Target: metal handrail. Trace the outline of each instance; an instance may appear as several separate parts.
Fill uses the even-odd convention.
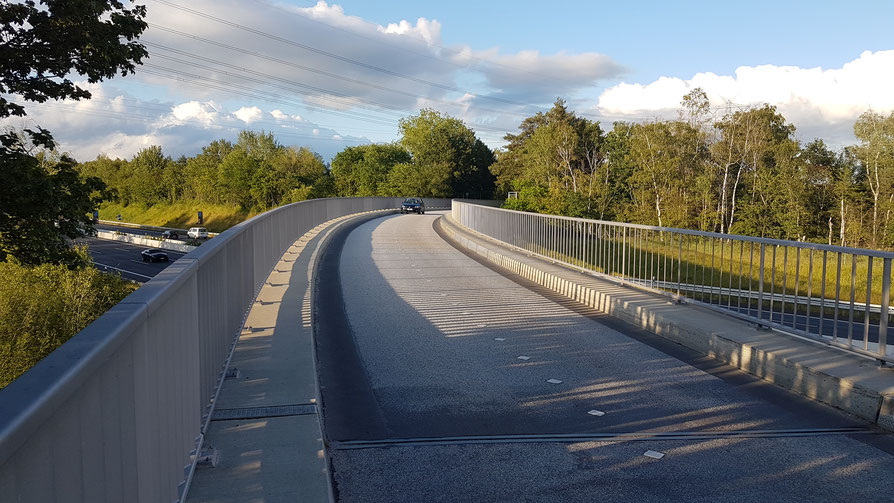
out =
[[[894,361],[894,354],[889,355],[886,343],[889,333],[891,310],[890,293],[893,252],[726,234],[534,213],[482,206],[454,200],[452,218],[462,225],[491,238],[529,253],[626,284],[697,303],[758,324],[844,348],[862,355],[870,354],[881,362]],[[858,285],[864,278],[858,274],[858,262],[866,267],[865,284]],[[880,304],[872,304],[873,296],[880,300]],[[868,351],[875,344],[877,351]]]
[[[673,233],[711,238],[724,239],[733,238],[740,241],[760,243],[781,246],[796,246],[800,248],[834,252],[851,253],[881,258],[894,258],[894,252],[878,250],[832,245],[817,243],[758,237],[677,228],[592,219],[559,215],[542,214],[503,208],[496,208],[504,212],[526,215],[537,215],[559,220],[609,225],[634,229]],[[466,202],[455,198],[454,202]],[[466,204],[478,204],[472,202]]]

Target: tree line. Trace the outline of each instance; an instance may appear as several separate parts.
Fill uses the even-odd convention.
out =
[[[497,153],[497,162],[490,168],[496,177],[497,193],[518,192],[518,198],[508,200],[506,206],[514,209],[661,226],[853,246],[892,247],[894,239],[894,113],[887,116],[871,111],[864,113],[853,126],[859,143],[834,152],[819,138],[803,145],[794,137],[795,129],[776,108],[767,104],[732,108],[715,118],[704,90],[695,89],[683,98],[677,119],[638,122],[617,122],[606,132],[599,123],[575,115],[560,98],[549,111],[522,120],[519,133],[506,135],[507,145]]]
[[[97,159],[79,164],[77,169],[85,179],[99,179],[104,182],[109,199],[124,204],[153,205],[189,201],[227,205],[247,211],[264,211],[288,203],[320,197],[351,196],[492,197],[493,178],[488,169],[495,159],[493,153],[462,121],[431,110],[422,110],[419,114],[402,120],[398,126],[402,137],[395,143],[348,147],[336,155],[330,168],[319,155],[304,147],[284,146],[277,141],[272,133],[240,131],[237,141],[217,140],[204,147],[201,153],[191,157],[182,156],[176,159],[164,155],[161,146],[151,146],[138,151],[129,161],[100,155]]]
[[[736,234],[864,247],[894,247],[894,117],[866,111],[856,122],[853,130],[860,143],[835,151],[819,138],[803,145],[795,137],[795,129],[775,107],[764,104],[729,109],[715,117],[704,92],[697,88],[683,98],[677,119],[614,123],[608,131],[599,123],[577,115],[559,98],[551,109],[522,120],[518,133],[506,135],[507,145],[493,153],[461,120],[426,109],[399,122],[400,139],[393,143],[347,147],[334,157],[330,166],[308,148],[282,146],[271,133],[243,131],[235,143],[217,139],[193,157],[171,160],[157,145],[141,150],[130,161],[103,157],[77,166],[82,175],[101,179],[119,203],[148,205],[185,200],[223,204],[252,211],[263,211],[287,203],[317,197],[345,196],[498,197],[516,191],[519,197],[505,201],[510,209]]]

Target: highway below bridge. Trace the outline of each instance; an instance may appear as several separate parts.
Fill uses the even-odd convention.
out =
[[[805,398],[552,293],[521,278],[498,271],[452,246],[437,233],[436,214],[382,217],[339,231],[321,257],[317,296],[317,356],[323,420],[337,500],[348,502],[401,501],[891,501],[894,497],[894,440],[868,422]]]

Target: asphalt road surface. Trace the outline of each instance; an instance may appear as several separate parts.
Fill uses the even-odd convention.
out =
[[[147,281],[185,254],[170,250],[163,250],[170,257],[170,262],[158,262],[154,263],[142,262],[140,252],[150,247],[115,241],[88,237],[78,240],[87,244],[90,254],[93,258],[95,266],[100,270],[120,273],[122,277],[143,283]]]
[[[329,443],[337,498],[345,502],[402,501],[689,501],[891,501],[894,496],[894,440],[864,421],[810,401],[530,285],[523,280],[496,272],[449,245],[432,228],[437,215],[390,215],[341,232],[323,254],[316,286],[317,350],[325,434]]]

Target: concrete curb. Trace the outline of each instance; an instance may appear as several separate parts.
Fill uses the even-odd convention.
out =
[[[173,242],[169,240],[160,240],[148,238],[139,235],[124,233],[118,233],[110,231],[97,231],[95,236],[101,239],[112,240],[147,246],[154,248],[158,248],[187,253],[197,248],[197,247],[178,242]]]
[[[478,254],[490,262],[574,300],[740,369],[774,384],[851,413],[894,432],[894,374],[876,368],[871,361],[830,347],[773,333],[698,306],[673,304],[666,297],[618,285],[613,282],[542,260],[464,228],[447,215],[436,221],[442,231],[457,245]],[[682,308],[688,312],[684,317],[679,314]]]

